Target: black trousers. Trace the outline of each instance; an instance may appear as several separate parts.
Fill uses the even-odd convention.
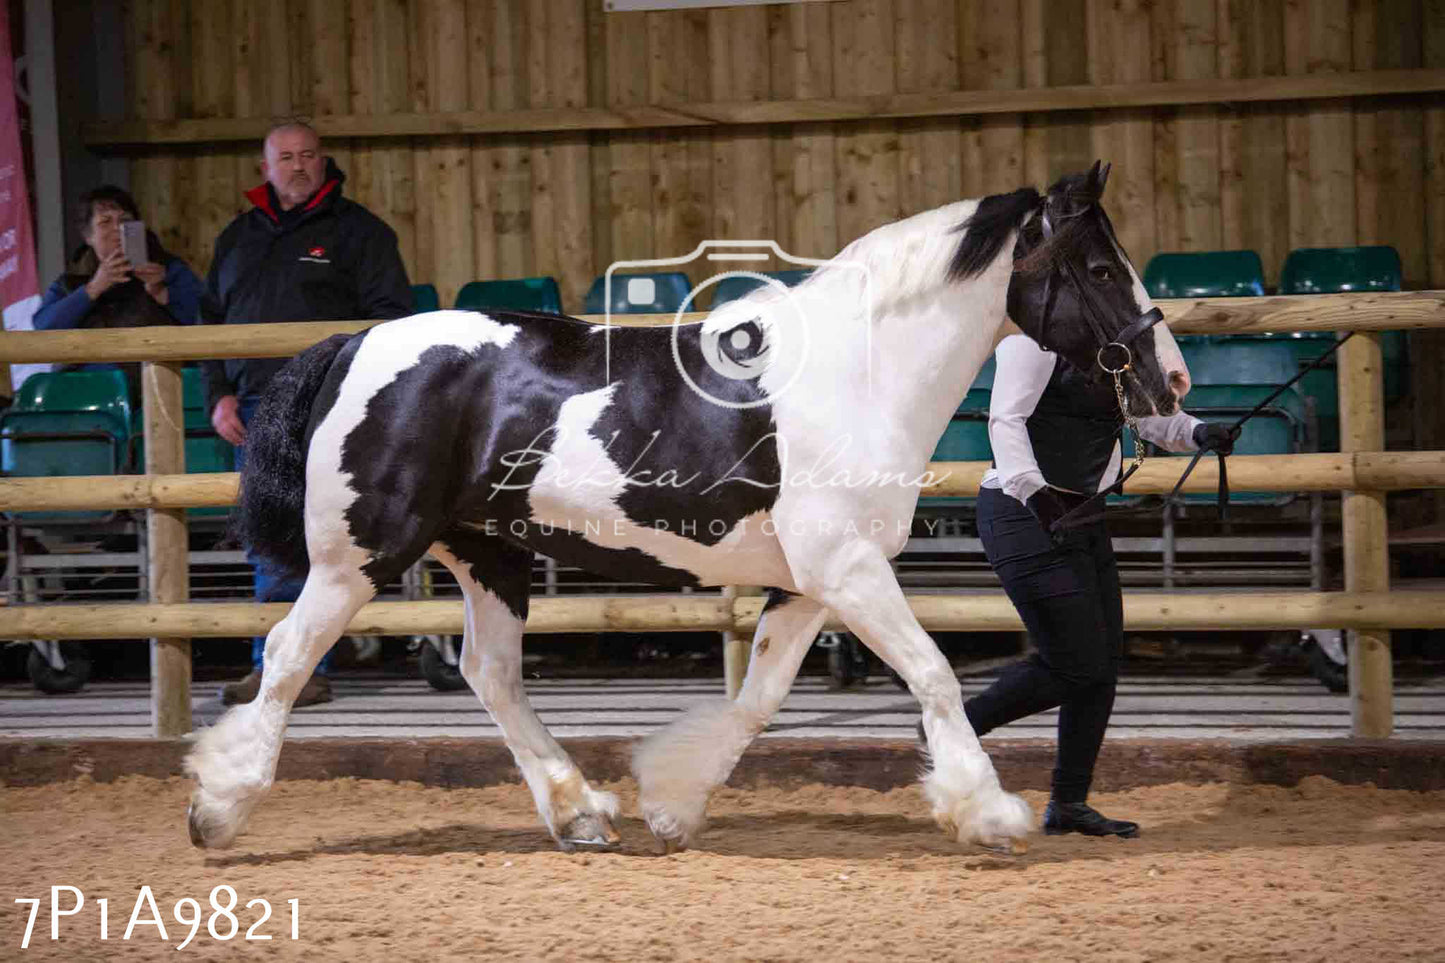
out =
[[[1059,706],[1057,759],[1052,782],[1054,798],[1064,802],[1084,802],[1114,702],[1118,667],[1123,647],[1121,593],[1115,557],[1103,519],[1072,530],[1062,546],[1055,546],[1033,514],[1019,501],[997,489],[981,489],[978,505],[978,527],[985,553],[1026,626],[1037,651],[1024,660],[1007,668],[990,688],[966,702],[965,712],[979,736],[1017,719]]]

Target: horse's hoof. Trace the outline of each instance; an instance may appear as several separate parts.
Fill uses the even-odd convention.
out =
[[[194,847],[201,848],[206,848],[205,839],[201,831],[195,809],[194,802],[189,802],[187,809],[187,822],[189,838]]]
[[[205,816],[206,808],[203,801],[198,799],[199,793],[190,800],[187,809],[187,825],[189,838],[194,847],[205,849],[223,849],[233,845],[236,833],[228,831],[226,826],[218,823],[213,819],[208,821]]]
[[[620,843],[620,836],[612,826],[607,816],[600,813],[583,813],[575,818],[562,831],[558,837],[559,846],[566,852],[573,852],[578,846],[599,849],[613,848]]]
[[[978,843],[981,848],[994,854],[1006,856],[1022,856],[1028,852],[1029,844],[1026,839],[1008,839],[995,843]]]
[[[686,850],[704,826],[701,819],[686,821],[677,817],[674,812],[663,806],[644,804],[642,808],[644,820],[657,843],[657,851],[663,855],[668,855]]]

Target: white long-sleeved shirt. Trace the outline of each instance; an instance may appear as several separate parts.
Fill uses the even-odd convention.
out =
[[[1039,347],[1035,341],[1024,335],[1010,335],[1001,341],[995,352],[997,365],[991,397],[988,428],[995,464],[984,476],[981,486],[999,489],[1023,503],[1047,484],[1036,460],[1027,429],[1027,423],[1049,383],[1057,362],[1057,355]],[[1200,421],[1181,410],[1170,416],[1149,416],[1138,419],[1138,431],[1142,438],[1168,451],[1179,452],[1196,450],[1192,432]],[[1098,490],[1105,490],[1119,477],[1121,462],[1120,445],[1116,442],[1110,464],[1100,480]]]

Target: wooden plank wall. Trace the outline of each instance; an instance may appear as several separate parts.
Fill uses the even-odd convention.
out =
[[[881,223],[955,199],[1046,182],[1102,157],[1114,164],[1107,201],[1122,240],[1140,266],[1156,251],[1252,247],[1273,275],[1292,246],[1391,242],[1401,251],[1409,287],[1445,287],[1445,118],[1436,98],[1336,101],[645,131],[334,140],[326,146],[348,174],[347,191],[394,226],[413,280],[436,283],[446,304],[468,279],[549,274],[560,278],[569,311],[611,260],[685,255],[705,238],[773,238],[790,253],[822,258]],[[309,116],[323,131],[329,114],[756,100],[1263,76],[1445,65],[1445,3],[1440,0],[860,0],[666,12],[605,14],[599,0],[125,0],[130,111],[137,118]],[[245,205],[241,191],[257,182],[257,150],[197,144],[134,154],[133,184],[143,210],[168,244],[204,271],[217,231]]]

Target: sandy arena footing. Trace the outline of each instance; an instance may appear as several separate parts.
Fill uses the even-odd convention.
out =
[[[495,960],[1202,960],[1357,959],[1438,960],[1445,957],[1439,910],[1445,896],[1445,793],[1348,786],[1316,774],[1288,787],[1248,783],[1164,784],[1095,794],[1096,806],[1142,823],[1140,839],[1037,836],[1025,856],[1002,857],[958,846],[935,829],[919,791],[802,783],[802,774],[785,787],[725,788],[713,798],[710,825],[691,852],[659,857],[637,813],[635,787],[629,779],[607,784],[623,798],[622,846],[616,851],[560,854],[539,826],[528,791],[518,783],[453,789],[348,778],[280,781],[232,850],[204,853],[189,846],[183,816],[191,785],[185,779],[126,776],[100,783],[89,777],[0,789],[6,831],[0,849],[5,881],[0,908],[0,958],[62,961],[176,959],[176,947],[192,933],[186,958],[374,961]],[[58,939],[51,940],[50,887],[74,885],[87,900],[77,913],[57,918]],[[43,900],[26,950],[20,950],[28,913],[27,897]],[[167,932],[131,918],[151,919],[145,887]],[[100,940],[101,899],[107,900],[108,940]],[[229,906],[235,892],[235,926],[215,908]],[[62,909],[74,906],[74,893],[61,891]],[[1044,794],[1024,793],[1037,812]]]

